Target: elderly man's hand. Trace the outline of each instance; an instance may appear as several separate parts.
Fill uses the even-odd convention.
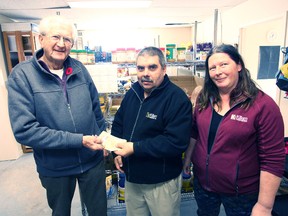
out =
[[[82,144],[86,147],[92,150],[103,150],[104,148],[102,144],[102,139],[96,136],[83,136]]]

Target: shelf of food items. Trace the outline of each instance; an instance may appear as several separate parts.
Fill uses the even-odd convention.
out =
[[[71,50],[70,56],[77,59],[85,64],[93,79],[97,85],[100,93],[105,93],[113,91],[123,94],[127,92],[133,83],[137,81],[137,74],[135,62],[137,54],[142,49],[130,48],[118,48],[110,52],[101,51],[103,47],[99,46],[91,50],[87,47],[83,50]],[[167,66],[167,72],[168,76],[189,76],[196,75],[200,77],[204,77],[204,59],[205,55],[203,53],[212,48],[212,43],[206,43],[206,45],[202,44],[197,44],[197,53],[195,61],[193,58],[193,50],[192,46],[180,46],[178,47],[174,44],[167,44],[165,48],[160,48],[166,58]],[[101,83],[105,83],[104,80],[109,80],[109,84],[110,88],[106,85],[103,86]]]
[[[133,48],[117,48],[110,52],[102,51],[102,46],[98,46],[93,49],[90,49],[86,46],[84,50],[71,50],[70,56],[80,61],[84,64],[106,63],[104,62],[115,64],[124,64],[132,67],[135,63],[137,55],[141,49]],[[167,44],[166,47],[160,47],[167,61],[167,64],[187,65],[192,64],[202,64],[206,58],[207,53],[212,47],[212,43],[197,43],[196,55],[194,57],[194,50],[192,45],[184,46],[178,46],[175,44]]]

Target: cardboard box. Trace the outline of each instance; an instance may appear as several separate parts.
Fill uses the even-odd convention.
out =
[[[169,77],[171,81],[181,88],[190,96],[195,88],[200,85],[201,86],[205,85],[204,84],[204,78],[199,77],[195,76],[171,76]]]
[[[121,97],[116,97],[118,98],[113,98],[112,101],[112,106],[117,106],[121,104],[123,98]]]

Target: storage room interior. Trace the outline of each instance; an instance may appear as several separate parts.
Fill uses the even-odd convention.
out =
[[[267,1],[259,0],[213,0],[201,1],[181,0],[177,1],[167,0],[153,0],[147,8],[134,8],[130,6],[118,8],[83,8],[77,9],[71,6],[76,0],[69,0],[38,2],[31,0],[1,0],[0,7],[0,23],[1,27],[0,42],[0,86],[1,90],[0,101],[1,110],[0,115],[1,122],[0,135],[0,164],[1,176],[0,191],[2,195],[0,199],[0,215],[22,215],[17,211],[24,211],[23,215],[29,215],[38,205],[38,215],[47,215],[51,214],[46,204],[45,195],[38,178],[33,159],[33,151],[16,142],[11,129],[8,113],[7,91],[5,83],[13,65],[8,65],[9,57],[5,48],[5,31],[22,31],[17,28],[29,28],[33,25],[37,26],[42,17],[49,15],[62,15],[74,22],[78,30],[78,38],[73,50],[80,55],[78,50],[86,50],[88,60],[88,51],[93,52],[93,60],[85,62],[88,70],[99,91],[103,95],[101,99],[106,106],[102,109],[109,122],[114,120],[109,118],[115,111],[113,106],[118,107],[129,83],[134,81],[136,71],[132,61],[121,62],[119,52],[125,50],[127,54],[129,50],[134,52],[146,46],[155,46],[166,50],[168,45],[174,45],[178,48],[185,48],[185,54],[181,61],[167,59],[168,63],[167,75],[190,96],[195,87],[203,84],[205,55],[210,46],[223,43],[231,44],[237,46],[253,79],[262,90],[274,99],[280,108],[285,123],[285,137],[288,137],[288,95],[276,86],[275,74],[283,62],[283,55],[280,49],[288,47],[288,0]],[[279,60],[274,74],[265,74],[261,76],[261,51],[262,47],[274,47],[278,49]],[[74,215],[79,215],[82,210],[79,194],[76,193],[73,201]],[[13,196],[18,197],[15,203],[23,202],[22,206],[17,208],[7,201]],[[29,200],[29,196],[37,200],[37,204],[25,203],[25,199]],[[96,52],[101,52],[101,60],[97,59]],[[10,197],[3,195],[3,191],[9,193]],[[25,172],[25,169],[31,169],[30,173]],[[120,87],[119,82],[127,84]],[[13,171],[12,166],[19,166]],[[33,191],[34,186],[39,191]],[[102,59],[104,52],[106,59]],[[23,163],[16,163],[23,159]],[[221,210],[221,216],[225,214]],[[118,60],[114,58],[117,54]]]

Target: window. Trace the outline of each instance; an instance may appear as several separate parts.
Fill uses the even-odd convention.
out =
[[[259,52],[260,57],[260,61],[258,70],[257,79],[274,79],[275,77],[275,75],[279,68],[280,47],[281,46],[260,46],[260,54]]]

